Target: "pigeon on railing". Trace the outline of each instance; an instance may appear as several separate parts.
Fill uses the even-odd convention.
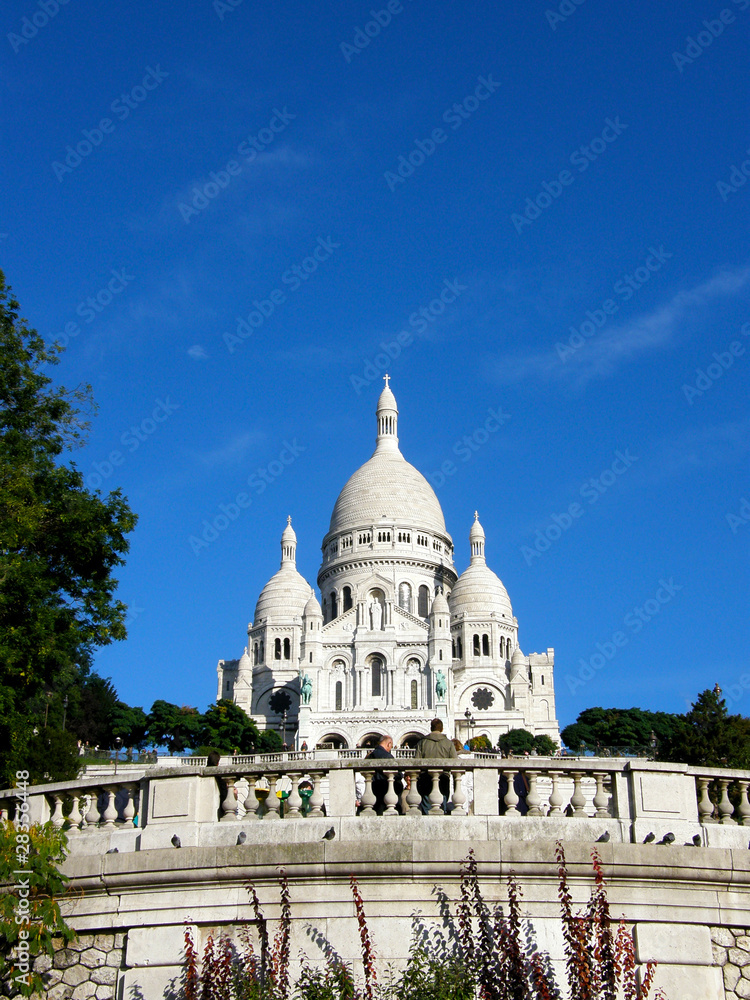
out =
[[[606,843],[610,841],[610,833],[607,829],[597,840],[596,843]]]
[[[655,839],[655,835],[653,832],[649,832],[644,839],[643,844],[652,843]]]
[[[335,828],[331,826],[326,832],[321,839],[324,839],[330,841],[335,838]]]
[[[661,841],[658,842],[659,845],[670,845],[675,841],[675,836],[673,832],[669,832],[664,835]]]
[[[181,848],[181,841],[178,835],[174,834],[171,839],[171,842],[174,848]]]
[[[239,846],[245,843],[247,836],[245,831],[241,831],[237,836],[236,845]]]

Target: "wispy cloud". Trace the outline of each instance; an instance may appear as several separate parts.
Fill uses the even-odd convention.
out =
[[[723,270],[713,277],[691,289],[679,292],[668,301],[626,323],[622,323],[596,335],[563,361],[553,345],[549,352],[508,355],[495,364],[495,378],[503,384],[519,382],[529,378],[547,380],[566,380],[580,387],[592,380],[610,375],[620,366],[642,354],[669,346],[678,336],[681,326],[690,320],[696,310],[718,299],[727,298],[744,292],[750,285],[750,265],[739,268]]]
[[[202,452],[193,452],[191,456],[194,460],[207,468],[214,468],[227,465],[240,464],[250,452],[265,441],[266,435],[259,431],[249,431],[236,435],[218,448]]]

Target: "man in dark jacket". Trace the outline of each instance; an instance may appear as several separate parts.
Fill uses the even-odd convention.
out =
[[[377,815],[382,815],[386,809],[385,798],[388,788],[388,780],[383,771],[377,770],[373,773],[372,790],[376,800],[374,808]],[[392,753],[393,745],[393,738],[389,735],[384,735],[377,746],[368,754],[366,759],[377,759],[381,758],[395,760]],[[400,801],[404,785],[399,773],[394,779],[394,790]]]
[[[443,725],[441,720],[437,718],[430,723],[430,734],[424,737],[417,746],[415,757],[419,759],[440,759],[457,758],[457,752],[452,742],[443,732]],[[432,778],[427,772],[422,772],[419,777],[417,787],[422,799],[421,808],[423,813],[428,814],[432,805],[429,798],[432,787]],[[443,798],[443,812],[447,812],[448,798],[450,791],[450,780],[447,774],[442,774],[439,779],[439,785]]]

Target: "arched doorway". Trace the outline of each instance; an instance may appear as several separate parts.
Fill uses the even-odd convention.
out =
[[[327,749],[331,748],[337,750],[344,750],[349,748],[348,742],[342,735],[335,733],[330,733],[321,737],[317,742],[316,747],[322,749]]]
[[[404,735],[401,739],[399,745],[401,748],[415,749],[420,740],[424,737],[425,734],[415,732],[411,732]]]
[[[362,748],[372,749],[379,745],[380,741],[383,737],[384,733],[374,732],[373,733],[369,733],[362,737],[358,743],[358,746]]]

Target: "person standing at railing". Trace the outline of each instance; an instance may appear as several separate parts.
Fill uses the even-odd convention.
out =
[[[373,773],[372,784],[372,791],[375,797],[374,809],[377,815],[382,815],[386,809],[385,796],[388,790],[388,779],[381,770],[377,770]],[[367,755],[366,759],[386,759],[395,760],[393,753],[393,738],[386,733],[381,739],[378,745]],[[394,790],[398,798],[400,807],[401,797],[404,788],[403,777],[399,771],[394,781]]]
[[[431,732],[418,743],[415,755],[416,759],[427,759],[440,758],[444,759],[457,758],[457,750],[449,738],[443,732],[443,722],[437,718],[430,723]],[[428,814],[432,805],[429,797],[432,789],[432,778],[426,771],[422,771],[417,781],[417,789],[422,797],[421,809],[424,814]],[[450,793],[450,780],[447,774],[441,774],[439,778],[439,787],[443,797],[443,812],[447,812],[448,800]]]

